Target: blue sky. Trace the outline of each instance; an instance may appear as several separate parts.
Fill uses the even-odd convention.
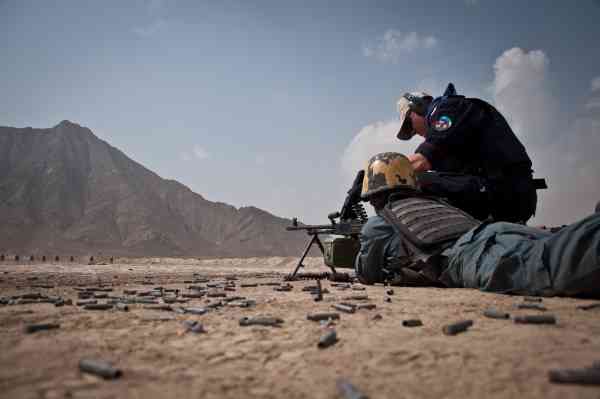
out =
[[[99,136],[161,176],[178,180],[210,200],[241,206],[254,205],[286,217],[298,216],[306,222],[325,222],[326,214],[338,208],[353,174],[375,152],[385,150],[413,151],[419,141],[400,143],[393,138],[396,99],[405,91],[424,89],[439,95],[448,81],[454,82],[461,93],[489,100],[503,111],[530,151],[537,174],[548,178],[551,188],[541,196],[536,223],[567,223],[590,212],[600,195],[600,164],[594,150],[600,143],[600,91],[600,23],[600,1],[590,0],[573,3],[546,1],[521,2],[477,0],[421,3],[396,1],[305,1],[209,2],[174,0],[126,1],[56,1],[0,0],[0,46],[2,57],[0,80],[0,125],[50,127],[65,119],[87,126]]]

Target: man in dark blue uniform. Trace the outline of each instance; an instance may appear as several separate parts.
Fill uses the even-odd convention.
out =
[[[419,182],[424,192],[447,198],[449,202],[481,220],[490,217],[494,220],[524,223],[535,214],[537,201],[536,188],[545,188],[544,180],[532,178],[532,163],[525,149],[504,118],[493,106],[482,100],[457,95],[453,85],[449,84],[443,96],[435,99],[425,93],[405,93],[398,102],[398,110],[400,114],[401,128],[397,135],[398,139],[407,140],[417,134],[426,139],[409,158],[416,172],[420,173]]]
[[[496,293],[553,296],[583,296],[600,298],[600,212],[554,232],[507,222],[481,222],[459,209],[436,197],[424,194],[419,188],[410,160],[402,154],[387,152],[372,157],[365,171],[361,199],[371,202],[376,212],[361,229],[360,249],[355,261],[356,274],[360,281],[367,284],[382,282],[405,286],[435,286],[459,288],[473,288]]]

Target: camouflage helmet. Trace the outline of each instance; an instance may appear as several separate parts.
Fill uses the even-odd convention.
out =
[[[400,189],[416,190],[417,186],[414,170],[408,158],[400,153],[392,152],[378,153],[370,159],[365,170],[361,195],[362,200],[368,200],[372,195],[383,192]]]

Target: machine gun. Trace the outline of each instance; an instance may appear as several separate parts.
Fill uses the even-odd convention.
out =
[[[296,231],[301,230],[306,231],[311,238],[293,272],[287,277],[291,279],[295,278],[300,268],[304,266],[303,261],[314,244],[318,246],[323,255],[325,263],[336,274],[336,267],[344,268],[353,268],[354,260],[360,246],[358,238],[362,227],[368,218],[367,214],[361,202],[360,196],[365,172],[361,170],[357,174],[340,211],[331,213],[327,216],[331,224],[317,225],[299,225],[297,218],[293,218],[291,226],[286,227],[286,231]],[[319,235],[329,235],[338,236],[323,243]]]

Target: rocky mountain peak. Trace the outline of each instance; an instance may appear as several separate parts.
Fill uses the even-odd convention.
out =
[[[298,253],[303,245],[303,235],[286,232],[285,227],[289,221],[254,207],[245,207],[238,210],[230,205],[208,201],[177,181],[166,180],[129,158],[122,152],[96,137],[90,129],[64,119],[51,129],[41,129],[0,127],[0,251],[20,251],[35,253],[47,251],[70,254],[103,252],[127,256],[257,256],[290,255]]]

